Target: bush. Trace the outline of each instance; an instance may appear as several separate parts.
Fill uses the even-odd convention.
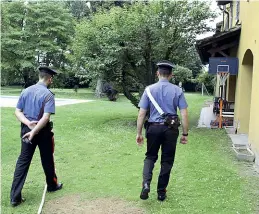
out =
[[[208,73],[209,72],[205,72],[200,74],[199,75],[197,79],[198,84],[198,88],[196,89],[201,90],[202,84],[203,83],[207,89],[209,93],[213,93],[214,92],[214,88],[216,84],[216,80],[215,76]]]
[[[173,81],[173,83],[178,85],[180,81],[181,82],[184,83],[189,82],[192,78],[192,71],[189,69],[188,68],[177,65],[175,69],[173,71],[174,76]]]

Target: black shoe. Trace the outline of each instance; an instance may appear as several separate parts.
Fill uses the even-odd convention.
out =
[[[56,187],[53,188],[52,186],[52,188],[48,187],[47,190],[49,192],[54,192],[59,190],[62,189],[63,185],[62,183],[58,183]]]
[[[160,201],[164,201],[165,200],[167,196],[165,192],[161,193],[158,193],[158,198],[156,198]]]
[[[23,197],[20,201],[12,201],[11,199],[11,204],[14,208],[15,207],[26,201]]]
[[[141,192],[140,197],[142,200],[147,200],[149,197],[149,195],[148,195],[150,191],[150,188],[148,184],[144,184],[144,185]]]

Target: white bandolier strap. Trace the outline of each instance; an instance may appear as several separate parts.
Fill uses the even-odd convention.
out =
[[[155,100],[150,92],[149,86],[148,88],[147,86],[146,91],[148,96],[150,100],[155,107],[157,111],[158,111],[160,115],[164,115],[164,111],[163,111]]]

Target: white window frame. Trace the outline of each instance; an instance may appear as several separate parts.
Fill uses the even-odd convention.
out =
[[[239,21],[240,15],[240,0],[236,0],[236,19],[235,17],[236,22]]]

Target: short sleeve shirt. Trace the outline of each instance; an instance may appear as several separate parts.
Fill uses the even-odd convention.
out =
[[[42,117],[43,113],[48,113],[55,114],[55,103],[54,94],[48,89],[44,83],[38,83],[25,89],[21,94],[18,101],[16,108],[21,109],[27,119],[31,121],[34,120],[38,120]]]
[[[150,86],[149,85],[150,91],[150,92],[160,107],[164,112],[172,115],[176,115],[177,113],[177,108],[182,109],[184,109],[188,107],[184,94],[182,90],[182,89],[175,85],[170,83],[168,80],[160,80],[160,81]],[[147,94],[146,90],[145,90],[142,96],[138,106],[143,109],[150,110],[150,115],[149,122],[163,122],[163,119],[150,100]]]

